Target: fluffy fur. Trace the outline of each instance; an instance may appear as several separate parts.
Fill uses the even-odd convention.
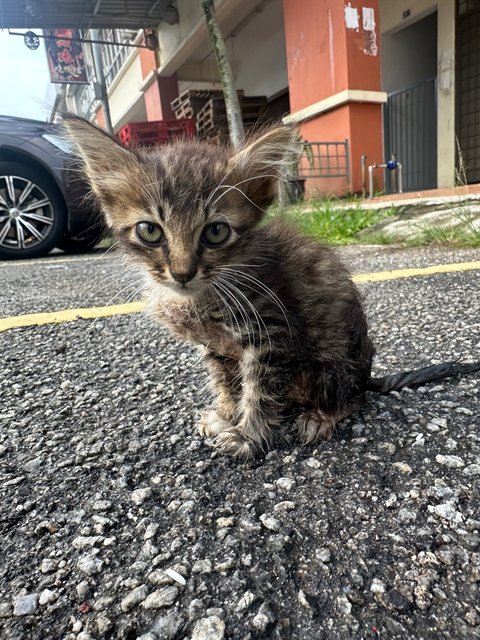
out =
[[[128,151],[92,124],[76,118],[67,118],[64,124],[82,159],[93,190],[101,204],[106,219],[131,262],[144,272],[150,295],[150,311],[178,337],[197,344],[204,354],[216,399],[214,405],[203,414],[198,429],[222,451],[246,460],[270,447],[274,429],[292,404],[299,408],[296,426],[298,437],[304,444],[331,437],[336,424],[361,405],[367,388],[383,392],[403,386],[404,374],[375,380],[370,377],[373,351],[359,294],[334,251],[275,222],[259,226],[267,206],[274,200],[284,158],[297,152],[295,131],[287,128],[272,129],[238,151],[191,141],[179,142],[143,152]],[[422,384],[428,380],[416,371],[415,383]],[[213,245],[207,238],[221,239],[222,234],[229,234],[222,242]]]

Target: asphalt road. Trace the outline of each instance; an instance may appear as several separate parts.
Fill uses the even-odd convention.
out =
[[[297,448],[285,424],[276,449],[265,458],[245,465],[219,455],[195,434],[195,415],[207,402],[205,379],[194,350],[172,340],[164,330],[138,314],[0,331],[0,638],[18,640],[87,640],[107,638],[130,640],[313,639],[480,638],[480,375],[380,397],[370,394],[367,405],[340,428],[334,440],[313,447]],[[362,284],[378,356],[374,370],[379,373],[461,357],[464,361],[480,360],[480,272],[476,270]],[[95,255],[0,264],[0,317],[124,302],[137,296],[138,281],[124,272],[116,257]],[[352,248],[341,250],[353,273],[480,260],[479,251]]]

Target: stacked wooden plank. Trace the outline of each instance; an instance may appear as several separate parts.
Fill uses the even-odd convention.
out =
[[[177,118],[195,117],[196,121],[197,136],[201,139],[217,142],[224,142],[228,140],[228,123],[224,98],[222,91],[188,90],[171,103],[172,108]],[[244,127],[247,131],[258,124],[267,109],[267,101],[266,96],[256,96],[248,97],[244,96],[243,91],[238,91]]]

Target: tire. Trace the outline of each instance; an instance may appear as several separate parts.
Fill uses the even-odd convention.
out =
[[[67,224],[67,209],[61,193],[51,178],[42,171],[14,162],[0,162],[0,259],[12,259],[33,258],[43,256],[56,246],[64,235]]]
[[[76,237],[65,236],[56,246],[68,253],[79,253],[91,250],[95,247],[102,238],[104,234],[99,228],[89,231],[80,238]]]

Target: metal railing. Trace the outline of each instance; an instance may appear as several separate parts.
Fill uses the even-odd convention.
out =
[[[344,141],[329,141],[305,142],[303,146],[303,151],[298,164],[298,170],[297,177],[302,179],[315,178],[346,178],[349,183],[350,179],[349,140],[345,139]]]
[[[107,41],[112,44],[102,45],[102,56],[105,80],[107,87],[111,85],[113,81],[125,62],[131,50],[131,49],[120,44],[131,43],[136,39],[137,31],[130,30],[108,29],[100,29],[101,40]]]
[[[85,84],[75,86],[74,95],[77,112],[87,119],[91,119],[95,110],[97,102],[94,89],[93,84]]]

